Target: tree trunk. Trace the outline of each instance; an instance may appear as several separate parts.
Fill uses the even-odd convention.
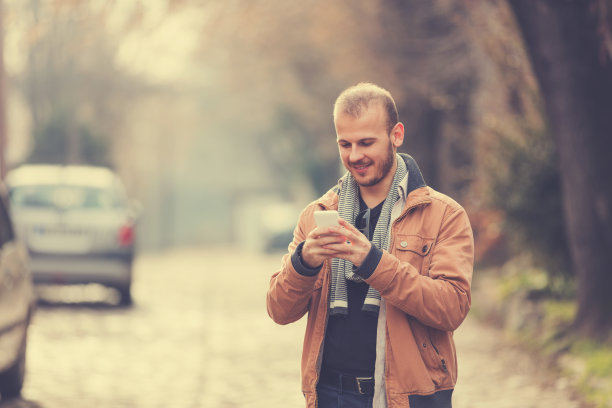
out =
[[[583,334],[597,337],[606,336],[612,332],[612,160],[610,156],[612,149],[612,61],[598,33],[606,22],[602,9],[605,3],[597,0],[510,0],[525,42],[535,74],[539,82],[549,122],[549,128],[556,138],[563,192],[564,213],[573,266],[578,282],[578,310],[575,325]]]

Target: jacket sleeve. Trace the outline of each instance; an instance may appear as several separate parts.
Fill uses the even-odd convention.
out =
[[[403,262],[385,250],[375,272],[365,281],[380,292],[387,302],[415,318],[425,325],[439,330],[452,331],[458,327],[467,315],[471,304],[471,283],[473,268],[473,257],[474,247],[472,230],[467,215],[462,207],[454,209],[442,222],[437,242],[434,246],[429,270],[423,274],[408,262]]]
[[[293,240],[289,246],[289,252],[283,256],[280,270],[273,274],[270,281],[270,285],[267,294],[267,310],[270,317],[278,324],[287,324],[298,320],[308,311],[311,295],[314,291],[315,283],[319,277],[318,274],[311,275],[307,275],[299,273],[293,263],[292,257],[295,259],[294,253],[298,245],[304,241],[309,231],[306,231],[307,221],[308,217],[312,217],[313,210],[308,206],[301,214],[293,235]]]

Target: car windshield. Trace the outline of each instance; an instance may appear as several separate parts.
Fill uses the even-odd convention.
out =
[[[26,208],[53,209],[65,210],[74,209],[111,209],[119,207],[121,204],[120,196],[112,190],[86,186],[46,185],[40,185],[36,186],[22,186],[14,188],[10,193],[12,206]]]

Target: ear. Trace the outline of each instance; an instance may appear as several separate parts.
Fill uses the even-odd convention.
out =
[[[394,147],[396,148],[400,147],[403,143],[404,139],[404,125],[400,122],[398,122],[392,129],[390,135],[391,141]]]

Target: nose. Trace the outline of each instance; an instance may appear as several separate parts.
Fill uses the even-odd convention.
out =
[[[363,159],[364,155],[362,151],[359,146],[354,145],[351,149],[349,156],[349,162],[352,163],[358,162]]]

